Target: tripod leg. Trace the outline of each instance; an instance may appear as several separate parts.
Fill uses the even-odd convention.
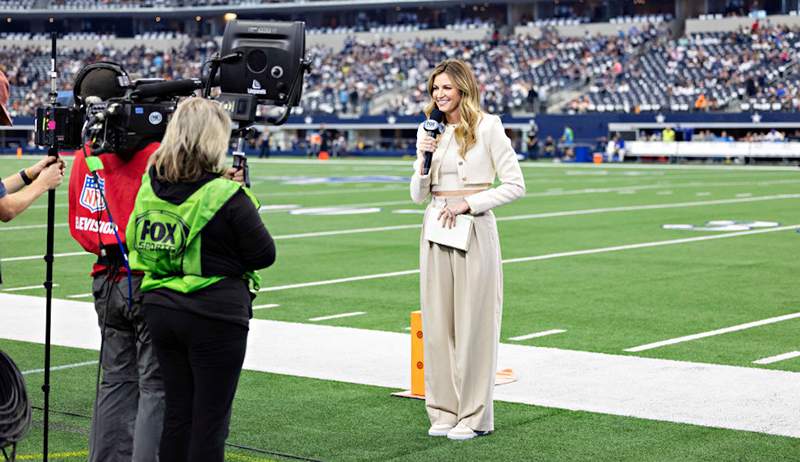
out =
[[[46,276],[44,284],[46,291],[45,355],[44,362],[44,381],[42,388],[44,395],[44,403],[43,410],[44,414],[43,423],[43,462],[48,460],[49,417],[50,391],[51,347],[51,338],[53,270],[54,238],[55,190],[51,188],[48,193],[47,230],[47,247],[46,254],[44,258],[46,262]],[[57,149],[54,154],[57,156]]]

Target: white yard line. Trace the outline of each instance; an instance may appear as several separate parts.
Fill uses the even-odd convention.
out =
[[[768,232],[776,232],[796,229],[800,229],[800,225],[791,225],[782,227],[738,232],[732,233],[712,235],[689,238],[650,242],[600,248],[575,251],[557,253],[545,255],[510,259],[504,260],[503,263],[514,263],[545,260],[557,258],[612,252],[624,250],[628,250],[681,244],[702,241],[729,238],[754,234],[760,234]]]
[[[265,304],[261,305],[253,306],[252,309],[255,310],[268,309],[275,308],[281,306],[278,304]]]
[[[534,333],[513,337],[508,338],[508,340],[515,341],[519,341],[542,337],[562,333],[567,331],[559,328],[550,330]]]
[[[284,191],[280,192],[261,192],[256,194],[257,197],[271,198],[272,197],[296,197],[316,195],[328,195],[340,193],[354,194],[355,193],[363,193],[401,191],[407,191],[409,186],[405,185],[401,188],[370,188],[336,189],[335,187],[325,190],[302,191],[302,190],[291,192]],[[298,186],[296,185],[283,185],[286,186]]]
[[[673,165],[630,163],[606,163],[599,165],[588,163],[556,163],[534,162],[520,162],[520,166],[524,169],[584,169],[589,170],[596,169],[603,170],[607,169],[614,170],[667,170],[712,171],[736,171],[740,172],[755,171],[767,171],[796,172],[798,167],[790,166],[746,166],[716,165]],[[370,166],[404,166],[411,170],[413,160],[388,160],[366,159],[333,159],[322,162],[316,159],[294,159],[288,158],[254,159],[248,158],[248,162],[272,164],[304,164],[320,166],[357,166],[361,167]]]
[[[20,287],[8,288],[4,288],[0,289],[2,291],[7,292],[22,291],[36,289],[40,289],[44,290],[44,286],[42,284],[38,284],[38,285]],[[54,282],[53,287],[59,287],[59,284],[55,283]]]
[[[62,370],[80,367],[91,365],[96,365],[99,361],[88,361],[86,362],[76,363],[72,364],[53,367],[51,367],[50,371]],[[31,374],[44,372],[45,369],[32,369],[34,370],[23,371],[21,375],[27,375]]]
[[[88,298],[93,296],[93,294],[91,293],[84,293],[80,294],[66,295],[66,297],[71,299]]]
[[[795,358],[800,356],[800,351],[794,351],[786,353],[777,355],[760,359],[752,362],[755,364],[765,365],[786,360]]]
[[[800,318],[800,312],[774,317],[752,322],[742,324],[705,332],[680,337],[633,347],[625,349],[626,352],[639,352],[690,341],[744,330],[752,328],[776,323],[793,319]]]
[[[743,198],[696,201],[672,203],[611,207],[577,210],[550,212],[502,217],[497,218],[497,221],[509,221],[584,215],[635,211],[695,207],[702,206],[731,204],[774,200],[793,199],[800,199],[800,194],[783,194],[777,195]]]
[[[408,275],[416,274],[420,271],[417,269],[411,270],[359,276],[311,282],[261,288],[258,292],[268,292],[292,289],[335,284],[358,281]]]
[[[800,438],[800,421],[797,417],[800,401],[797,386],[800,374],[752,367],[739,367],[535,347],[502,343],[498,353],[498,368],[513,368],[519,381],[496,388],[494,397],[499,401],[737,430]],[[248,370],[406,390],[410,382],[410,338],[408,333],[391,332],[253,319],[250,324],[244,369]],[[101,344],[96,314],[91,303],[55,299],[53,306],[53,345],[97,350]],[[41,305],[43,298],[0,293],[0,339],[44,343],[44,310],[30,309]]]
[[[306,233],[283,235],[273,236],[275,240],[306,238],[328,236],[337,235],[376,232],[411,229],[421,228],[421,224],[412,224],[410,225],[400,225],[379,227],[363,228],[315,232]]]
[[[705,206],[755,202],[775,200],[794,199],[800,198],[800,194],[781,194],[776,195],[713,200],[659,204],[639,205],[564,211],[538,213],[534,214],[515,215],[497,218],[497,222],[573,216],[622,212]],[[276,240],[321,237],[327,236],[389,231],[421,228],[421,224],[403,225],[348,229],[281,235],[272,236]],[[8,262],[41,259],[42,255],[14,257],[1,258],[0,262]],[[84,252],[54,254],[56,258],[84,255],[90,255]]]
[[[37,255],[27,256],[13,257],[9,257],[0,259],[0,262],[9,262],[22,261],[35,260],[39,259],[44,260],[44,256],[41,254]],[[84,251],[83,252],[58,253],[53,255],[54,258],[70,257],[77,256],[86,256],[93,255],[88,253]]]
[[[8,226],[0,226],[0,232],[5,231],[15,231],[22,230],[37,229],[46,228],[48,224],[37,224],[33,225]],[[65,227],[69,224],[65,223],[56,223],[53,227]]]
[[[314,322],[335,319],[357,316],[366,314],[366,312],[350,312],[346,313],[342,313],[334,315],[323,316],[319,317],[310,318],[307,320]]]
[[[604,253],[628,250],[681,244],[751,235],[800,229],[800,224],[782,227],[761,229],[729,233],[670,240],[648,242],[616,246],[572,251],[526,257],[515,258],[503,260],[502,263],[507,264],[546,260],[558,258]],[[261,288],[259,292],[266,292],[309,287],[342,283],[357,281],[402,276],[420,273],[418,269],[401,271],[357,276],[335,279]]]

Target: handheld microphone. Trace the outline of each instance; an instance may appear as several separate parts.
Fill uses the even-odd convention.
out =
[[[436,107],[434,107],[428,119],[423,124],[423,128],[427,133],[429,137],[434,138],[444,131],[443,121],[445,116],[446,115]],[[429,172],[431,164],[433,152],[424,152],[423,175],[427,175]]]
[[[167,81],[156,83],[145,84],[138,86],[136,90],[131,93],[131,97],[137,99],[143,99],[153,97],[186,96],[190,96],[196,90],[205,87],[201,79],[182,79],[181,80]]]

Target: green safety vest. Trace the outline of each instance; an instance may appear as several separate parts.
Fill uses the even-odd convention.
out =
[[[202,276],[201,259],[201,231],[223,206],[242,186],[232,180],[217,178],[205,184],[180,205],[176,205],[157,197],[153,191],[149,175],[145,173],[126,230],[126,238],[130,252],[129,259],[131,270],[145,272],[140,289],[145,292],[164,287],[182,293],[192,293],[223,280],[226,276]],[[254,270],[243,275],[249,281],[250,290],[257,291],[260,286],[260,276]],[[247,187],[243,189],[258,209],[260,203]]]

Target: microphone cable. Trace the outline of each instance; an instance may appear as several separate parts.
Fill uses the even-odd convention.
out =
[[[0,449],[6,461],[15,461],[17,444],[27,433],[31,425],[31,407],[27,394],[23,377],[13,360],[4,352],[0,350]],[[10,447],[10,453],[5,450]]]

